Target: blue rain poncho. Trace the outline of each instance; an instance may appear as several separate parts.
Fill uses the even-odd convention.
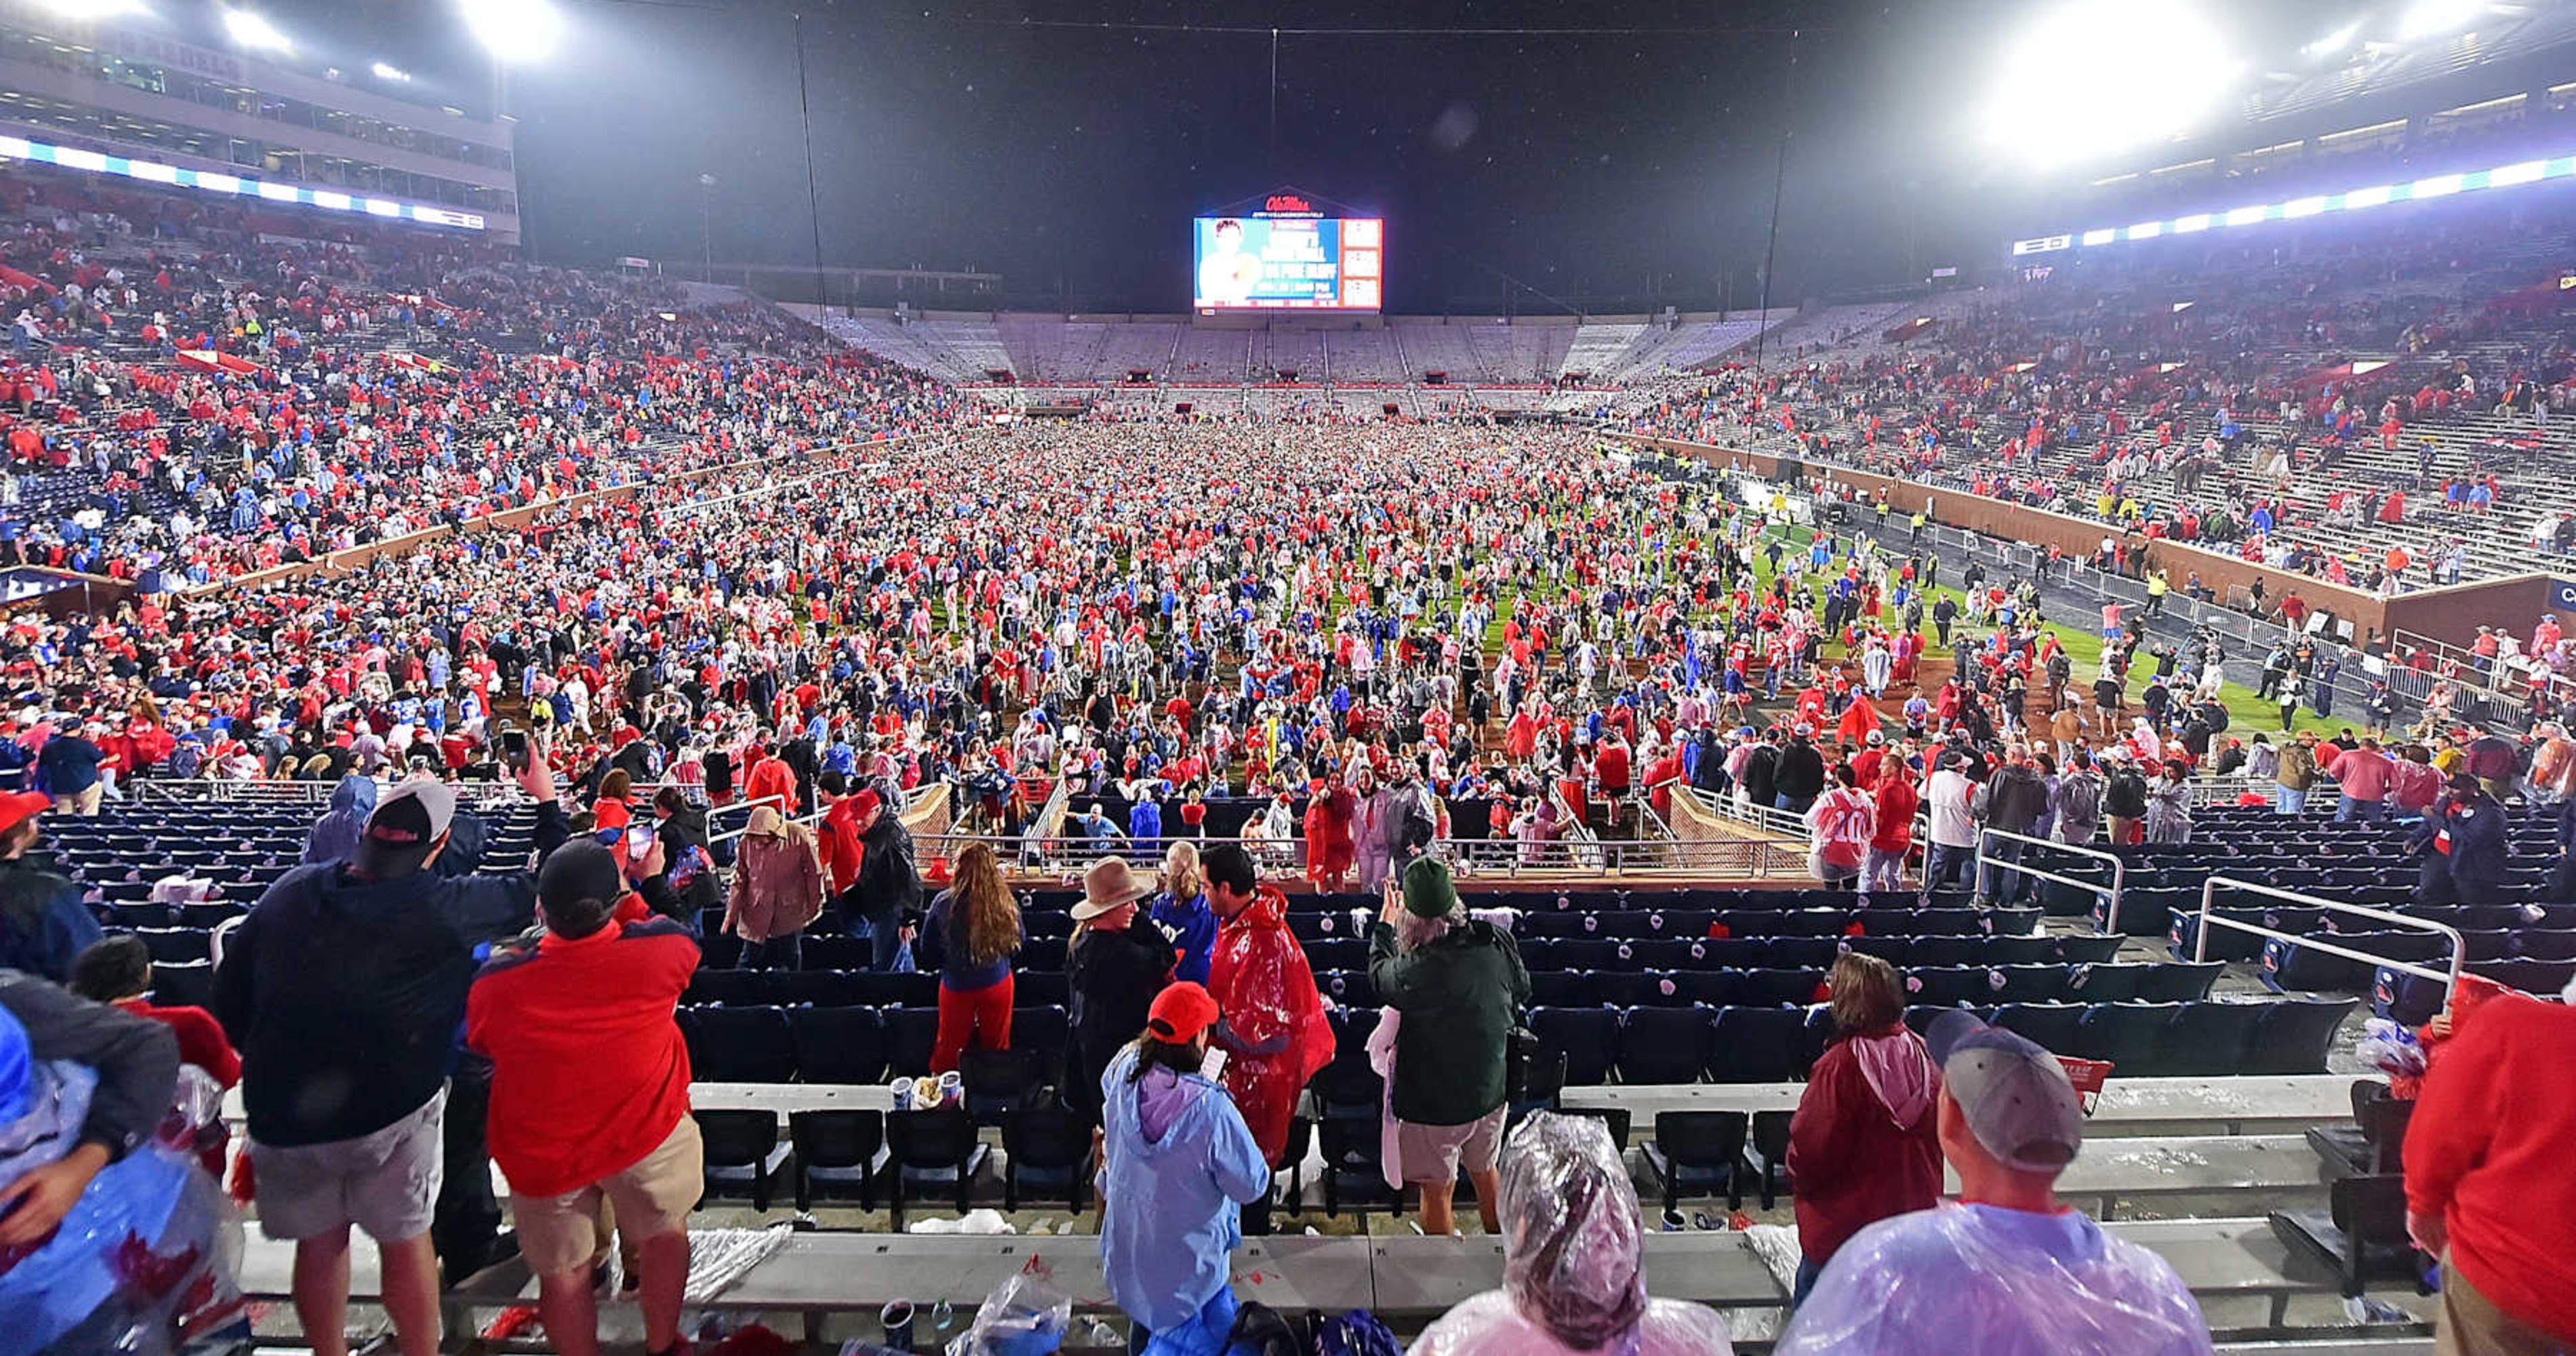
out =
[[[1142,1081],[1129,1080],[1139,1055],[1131,1046],[1114,1058],[1102,1079],[1105,1162],[1100,1184],[1105,1199],[1100,1233],[1103,1268],[1111,1297],[1129,1317],[1155,1333],[1186,1328],[1229,1283],[1229,1255],[1240,1243],[1239,1203],[1253,1201],[1269,1189],[1270,1170],[1246,1123],[1221,1085],[1195,1074],[1175,1076],[1151,1069]]]
[[[113,1351],[141,1356],[168,1356],[190,1341],[228,1330],[247,1334],[235,1276],[239,1251],[239,1218],[214,1182],[173,1142],[190,1143],[196,1127],[219,1114],[220,1090],[198,1073],[181,1079],[181,1103],[163,1127],[163,1137],[130,1152],[94,1176],[51,1237],[31,1250],[0,1250],[0,1356],[28,1356],[47,1351]],[[14,1015],[0,1009],[0,1186],[60,1159],[76,1144],[98,1086],[98,1073],[82,1064],[30,1059],[26,1032]]]

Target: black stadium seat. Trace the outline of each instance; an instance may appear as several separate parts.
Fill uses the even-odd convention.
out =
[[[699,1080],[713,1082],[783,1083],[794,1079],[799,1060],[787,1011],[771,1006],[724,1008],[699,1006],[680,1009],[680,1026],[688,1047],[693,1074]]]
[[[2241,1070],[2263,1011],[2269,1004],[2254,1002],[2196,1001],[2183,1003],[2174,1014],[2157,1055],[2147,1067],[2133,1072],[2154,1075],[2232,1076]]]
[[[1695,1083],[1708,1062],[1712,1025],[1711,1015],[1704,1009],[1639,1007],[1630,1009],[1622,1018],[1617,1065],[1620,1082],[1635,1085]]]
[[[888,1078],[884,1027],[879,1011],[872,1008],[809,1008],[792,1013],[792,1043],[797,1071],[804,1082],[818,1084],[880,1085]]]
[[[1568,1060],[1567,1086],[1586,1086],[1607,1083],[1617,1047],[1618,1013],[1609,1009],[1533,1008],[1529,1014],[1529,1028],[1545,1046],[1565,1052]]]
[[[1708,1069],[1711,1082],[1778,1082],[1803,1080],[1809,1068],[1804,1056],[1806,1013],[1796,1008],[1761,1008],[1737,1006],[1716,1010]]]
[[[2262,1074],[2325,1073],[2326,1055],[2343,1020],[2359,1005],[2357,999],[2316,1001],[2288,1000],[2266,1004],[2249,1044],[2243,1072]]]
[[[2179,1004],[2121,1003],[2094,1005],[2085,1009],[2076,1033],[2075,1048],[2058,1053],[2070,1053],[2086,1059],[2106,1061],[2123,1071],[2142,1065],[2152,1065],[2158,1056]]]
[[[1664,1111],[1655,1115],[1653,1136],[1639,1149],[1652,1181],[1661,1185],[1663,1210],[1675,1210],[1686,1187],[1692,1196],[1725,1192],[1731,1210],[1742,1207],[1743,1154],[1748,1128],[1748,1114],[1738,1111]]]
[[[2075,1054],[2079,1043],[2078,1028],[2088,1009],[2082,1003],[2016,1003],[2002,1006],[1996,1011],[1993,1024],[2015,1032],[2054,1053]]]
[[[938,1014],[936,1008],[894,1008],[885,1011],[887,1054],[890,1072],[896,1075],[922,1076],[930,1072],[930,1060],[936,1040]]]

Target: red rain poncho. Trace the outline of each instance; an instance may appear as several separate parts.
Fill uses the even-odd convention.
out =
[[[1287,1044],[1272,1055],[1232,1055],[1223,1071],[1223,1081],[1270,1164],[1278,1166],[1284,1155],[1297,1100],[1307,1081],[1334,1058],[1335,1042],[1306,956],[1285,922],[1286,898],[1274,887],[1262,886],[1245,910],[1221,926],[1213,951],[1208,987],[1229,1027],[1244,1045],[1257,1047],[1284,1035]]]

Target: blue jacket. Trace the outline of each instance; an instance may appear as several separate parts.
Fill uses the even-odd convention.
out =
[[[1154,1331],[1181,1327],[1229,1284],[1229,1253],[1240,1244],[1239,1203],[1257,1200],[1269,1187],[1270,1171],[1259,1146],[1224,1087],[1192,1073],[1155,1092],[1153,1073],[1142,1083],[1129,1081],[1138,1055],[1131,1046],[1114,1060],[1102,1078],[1105,1160],[1099,1182],[1106,1204],[1100,1231],[1103,1268],[1110,1296],[1130,1318]],[[1168,1119],[1159,1138],[1148,1138],[1147,1125]]]
[[[1150,910],[1150,920],[1169,937],[1180,953],[1174,975],[1175,980],[1206,984],[1210,973],[1213,946],[1217,936],[1218,924],[1203,892],[1187,900],[1175,900],[1168,891],[1157,896]]]
[[[101,781],[99,770],[104,753],[98,745],[78,735],[57,735],[45,741],[36,758],[37,778],[40,788],[58,797],[78,795]]]
[[[0,862],[0,967],[36,974],[60,984],[68,980],[74,959],[89,945],[101,939],[103,929],[83,901],[82,886],[24,861]]]

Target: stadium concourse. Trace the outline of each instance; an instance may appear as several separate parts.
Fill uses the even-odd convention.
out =
[[[2157,423],[2209,459],[2207,523],[2240,494],[2220,414],[2299,386],[2303,345],[2222,250],[2184,260],[2203,287],[2183,388],[2113,380],[2087,346],[2149,343],[2162,293],[2119,311],[2075,283],[1956,300],[1900,342],[1879,308],[1613,328],[1389,325],[1380,341],[1207,329],[824,327],[740,295],[536,267],[439,237],[113,189],[9,167],[8,541],[45,592],[11,617],[0,834],[20,1046],[91,1100],[76,1150],[5,1165],[28,1193],[0,1243],[43,1245],[80,1307],[32,1345],[196,1332],[333,1349],[349,1286],[367,1324],[581,1350],[580,1317],[664,1350],[680,1322],[767,1320],[820,1343],[947,1331],[1023,1270],[1073,1301],[1076,1349],[1196,1323],[1209,1287],[1301,1317],[1365,1308],[1435,1352],[1497,1287],[1699,1345],[1858,1350],[1861,1297],[1927,1289],[1875,1222],[1944,1195],[2084,1205],[2109,1221],[2077,1286],[2169,1338],[2151,1349],[2427,1350],[2407,1209],[2444,1202],[2400,1167],[2520,1123],[2439,1101],[2576,974],[2576,893],[2561,866],[2576,745],[2552,722],[2464,729],[2465,707],[2374,689],[2335,716],[2334,646],[2214,609],[2202,628],[2117,610],[1937,533],[1838,527],[1793,487],[1604,451],[1604,428],[1780,440],[1940,484],[2105,481],[2120,517]],[[2513,381],[2565,375],[2564,344],[2492,318],[2514,262],[2439,305],[2376,295],[2427,255],[2412,238],[2334,238],[2289,288],[2410,354],[2399,446],[2508,421],[2554,448]],[[1430,355],[1615,414],[1596,420],[1343,419],[1259,379],[1293,364],[1444,400],[1411,371]],[[1239,416],[1011,420],[949,380],[998,354],[1039,378],[1207,375]],[[2393,473],[2330,418],[2382,400],[2374,384],[2265,408],[2319,454],[2260,550],[2383,540],[2316,511]],[[1184,1261],[1120,1251],[1192,1202],[1137,1162],[1223,1119],[1226,1185]],[[158,1272],[101,1286],[142,1195],[159,1200]],[[1774,326],[1796,372],[1644,373],[1714,362]],[[233,1268],[209,1169],[227,1161],[254,1236]],[[2406,1134],[2426,1024],[2452,1065]],[[1612,1243],[1554,1272],[1531,1261],[1587,1231]],[[624,1248],[578,1216],[604,1177]],[[1869,1121],[1867,1156],[1796,1127]],[[1972,430],[2037,414],[2040,435],[1989,447]],[[1146,1079],[1152,1132],[1101,1075]],[[1177,1070],[1216,1045],[1225,1097]],[[2516,248],[2472,212],[2456,247]],[[183,1143],[150,1142],[178,1080]],[[591,1267],[640,1291],[600,1306]],[[2472,332],[2531,357],[2443,348]]]

